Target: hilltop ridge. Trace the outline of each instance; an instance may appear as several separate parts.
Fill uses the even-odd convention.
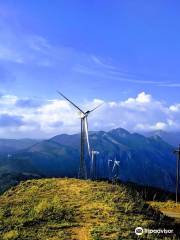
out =
[[[137,192],[123,184],[118,185],[105,182],[95,182],[87,180],[69,179],[55,179],[49,179],[29,180],[21,183],[17,186],[4,193],[0,198],[0,239],[7,240],[38,240],[42,239],[55,240],[100,240],[144,239],[145,235],[141,238],[137,238],[134,232],[135,228],[139,226],[146,228],[163,228],[174,229],[177,227],[171,218],[166,217],[145,203]],[[157,235],[148,235],[148,239],[165,239],[163,236]],[[165,238],[172,239],[172,234],[169,238]]]

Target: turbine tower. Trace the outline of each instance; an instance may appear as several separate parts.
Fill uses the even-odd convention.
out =
[[[178,149],[174,151],[174,154],[178,155],[177,156],[176,171],[176,205],[178,201],[179,187],[179,169],[180,155],[180,143]]]
[[[92,110],[84,111],[80,108],[74,103],[64,95],[61,92],[57,91],[59,95],[60,95],[72,105],[79,111],[81,115],[80,114],[81,122],[81,136],[80,153],[80,164],[79,169],[78,178],[82,179],[86,179],[87,178],[87,174],[86,167],[84,159],[85,147],[85,137],[86,139],[87,143],[88,153],[91,160],[91,151],[89,142],[88,129],[88,121],[87,119],[90,113],[92,112],[102,105],[103,104],[101,104],[97,106],[93,109]]]
[[[109,159],[108,162],[108,177],[110,181],[112,177],[112,168],[113,160]]]

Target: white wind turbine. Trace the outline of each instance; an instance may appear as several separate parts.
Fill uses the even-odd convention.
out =
[[[99,151],[92,150],[91,154],[92,152],[91,165],[91,177],[93,180],[97,178],[97,168],[96,155],[100,154],[99,153]]]
[[[90,113],[91,113],[95,110],[102,105],[103,104],[101,104],[97,106],[93,109],[92,110],[84,111],[80,108],[74,103],[61,93],[62,92],[56,91],[65,99],[79,111],[81,115],[80,114],[81,120],[81,144],[80,164],[78,177],[84,179],[88,178],[87,177],[87,175],[86,168],[84,159],[85,145],[85,139],[86,137],[88,152],[91,160],[91,152],[89,140],[88,129],[88,119],[87,119]]]
[[[115,177],[118,178],[119,173],[120,161],[116,160],[116,159],[115,157],[114,164],[112,170],[113,173],[115,169],[117,170],[115,174]]]
[[[110,159],[108,161],[108,167],[110,167],[110,163],[112,163],[114,161]]]
[[[111,178],[111,169],[113,161],[112,159],[108,159],[108,173],[109,181]]]

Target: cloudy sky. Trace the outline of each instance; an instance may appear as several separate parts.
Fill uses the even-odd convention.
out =
[[[60,133],[73,133],[79,131],[79,114],[57,94],[56,90],[60,90],[84,109],[89,109],[100,103],[104,103],[102,107],[92,114],[89,119],[90,130],[107,130],[118,127],[123,127],[131,131],[149,131],[158,129],[180,131],[180,70],[179,66],[180,58],[180,19],[179,15],[180,7],[179,1],[148,1],[138,0],[88,1],[78,0],[74,1],[42,0],[0,0],[0,137],[13,138],[29,137],[38,138],[47,138]]]

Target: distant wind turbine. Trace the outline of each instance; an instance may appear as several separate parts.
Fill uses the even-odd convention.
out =
[[[94,109],[86,111],[86,112],[84,111],[80,108],[74,103],[64,95],[61,92],[57,91],[59,95],[60,95],[65,99],[72,105],[81,113],[80,118],[81,116],[81,148],[80,153],[81,151],[80,158],[80,164],[78,177],[81,179],[86,179],[87,177],[86,167],[84,159],[85,143],[85,136],[87,142],[88,152],[91,160],[91,151],[89,142],[88,127],[88,115],[101,106],[102,104],[99,105],[94,108]]]
[[[112,172],[116,169],[116,172],[114,177],[117,178],[118,178],[119,174],[120,161],[116,160],[116,158],[115,158],[113,167]]]
[[[108,161],[108,167],[110,167],[110,163],[112,163],[114,161],[110,159]]]
[[[96,155],[100,154],[98,153],[100,152],[92,150],[92,155],[91,162],[92,160],[91,165],[91,176],[92,180],[96,180],[97,178],[97,164],[96,160],[97,162]]]
[[[175,153],[177,155],[177,159],[176,172],[176,205],[178,201],[179,187],[179,169],[180,155],[180,144],[178,148],[178,149],[174,151],[174,155]]]
[[[111,180],[112,170],[111,171],[112,167],[113,160],[109,159],[108,162],[108,174],[109,180]]]

